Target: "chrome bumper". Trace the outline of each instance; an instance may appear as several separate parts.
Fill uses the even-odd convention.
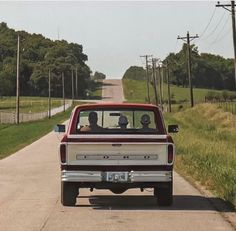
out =
[[[130,171],[132,172],[128,172],[128,178],[126,182],[123,181],[122,183],[144,182],[170,182],[172,179],[172,171]],[[69,171],[63,170],[61,173],[61,179],[62,181],[73,182],[107,182],[106,172],[96,171]]]

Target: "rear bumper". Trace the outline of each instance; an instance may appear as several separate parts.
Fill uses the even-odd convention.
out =
[[[168,182],[172,181],[172,171],[131,171],[129,172],[128,173],[128,177],[127,181],[123,182],[122,183],[133,183],[154,182]],[[107,182],[106,173],[108,172],[94,171],[69,171],[63,170],[61,173],[61,181],[70,182],[86,183],[86,182],[90,183],[91,182]],[[112,182],[115,183],[120,183],[122,182]]]

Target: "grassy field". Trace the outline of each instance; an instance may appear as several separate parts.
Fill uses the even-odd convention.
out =
[[[20,112],[25,113],[30,113],[47,111],[48,109],[48,98],[44,97],[21,97],[20,100]],[[16,108],[16,98],[14,97],[1,97],[0,100],[0,111],[15,112]],[[62,99],[54,98],[53,97],[51,102],[52,108],[54,108],[58,107],[62,105]]]
[[[177,152],[175,168],[181,175],[189,176],[193,179],[199,181],[219,197],[228,201],[236,208],[236,136],[236,116],[229,112],[225,112],[223,107],[221,108],[216,104],[199,104],[192,108],[188,108],[184,105],[182,109],[174,113],[165,113],[164,116],[167,124],[178,124],[180,128],[180,132],[173,135],[174,140],[177,148]],[[126,100],[130,102],[145,102],[146,83],[142,81],[123,80],[123,86]],[[173,86],[170,88],[174,95],[174,99],[177,101],[182,101],[187,98],[189,93],[188,89],[180,88]],[[206,93],[211,90],[203,89],[194,89],[195,102],[202,102]],[[153,98],[154,94],[153,89],[151,89],[151,95]],[[176,109],[180,105],[175,105]],[[164,95],[167,96],[165,89]],[[136,89],[133,91],[129,90],[131,89]]]
[[[69,116],[71,112],[71,108],[64,112],[60,113],[52,117],[53,118],[34,122],[30,122],[17,125],[9,125],[0,124],[0,159],[1,159],[21,149],[27,145],[35,141],[44,135],[53,130],[53,126],[58,123],[62,122],[69,118]]]
[[[206,104],[200,104],[192,109],[188,109],[182,112],[170,114],[165,114],[165,118],[168,124],[173,123],[179,124],[180,128],[180,132],[174,136],[174,140],[177,146],[177,153],[176,170],[182,174],[189,175],[203,184],[215,192],[215,194],[228,201],[236,207],[236,141],[236,116],[221,110],[216,105]]]
[[[127,101],[132,102],[139,102],[141,103],[146,102],[146,81],[129,80],[125,79],[127,80],[123,80],[123,84],[125,97]],[[172,100],[174,100],[179,103],[184,102],[188,102],[189,97],[190,93],[188,88],[177,87],[173,85],[171,87],[171,93],[173,96]],[[194,97],[194,101],[197,102],[203,102],[207,93],[208,92],[213,90],[195,88],[194,90],[193,88]],[[163,92],[164,98],[167,102],[168,93],[167,92],[167,86],[168,85],[164,84]],[[150,96],[152,100],[151,100],[154,104],[154,91],[152,86],[150,86]],[[214,92],[219,92],[221,91],[214,90]]]

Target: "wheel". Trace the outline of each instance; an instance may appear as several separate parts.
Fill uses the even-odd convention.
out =
[[[173,201],[173,185],[172,180],[171,182],[163,183],[159,185],[160,186],[154,188],[154,196],[158,197],[157,198],[157,204],[160,206],[168,206],[172,205]]]
[[[78,188],[74,183],[70,182],[61,182],[61,201],[62,205],[67,206],[74,206],[76,204],[76,200],[78,193]]]

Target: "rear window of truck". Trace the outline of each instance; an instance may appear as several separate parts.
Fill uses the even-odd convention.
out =
[[[78,115],[76,129],[77,134],[78,133],[111,134],[138,134],[136,133],[145,134],[155,134],[159,133],[161,126],[159,123],[162,121],[156,121],[155,112],[150,110],[131,109],[117,110],[100,109],[98,110],[81,110]]]

